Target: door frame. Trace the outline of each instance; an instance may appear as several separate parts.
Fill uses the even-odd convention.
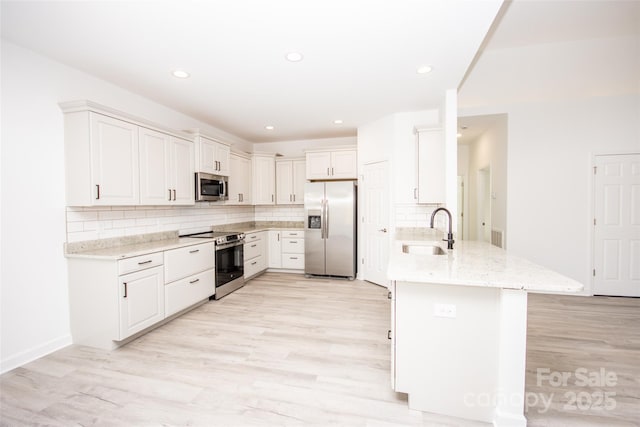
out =
[[[587,286],[583,291],[584,295],[594,296],[595,278],[592,271],[595,269],[595,250],[596,246],[595,237],[595,229],[593,225],[593,220],[596,215],[596,197],[595,193],[596,189],[596,177],[594,171],[596,164],[596,159],[598,156],[629,155],[640,154],[640,150],[626,150],[604,150],[592,151],[590,155],[589,180],[589,187],[588,196],[590,199],[588,202],[590,206],[588,225],[588,233],[590,246],[590,259],[589,268],[587,272],[588,281]]]

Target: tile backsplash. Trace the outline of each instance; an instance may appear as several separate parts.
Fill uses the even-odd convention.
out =
[[[194,206],[175,207],[171,206],[109,207],[67,207],[66,212],[67,238],[68,243],[109,238],[177,230],[181,232],[199,231],[212,226],[232,223],[249,222],[255,220],[254,206],[232,206],[216,205],[208,203],[198,203]]]
[[[304,222],[304,205],[287,205],[285,206],[255,206],[255,221],[281,221],[300,222]]]
[[[430,226],[430,217],[434,210],[438,208],[438,205],[419,205],[415,204],[409,205],[399,205],[401,204],[395,206],[395,213],[396,227],[403,228],[425,228]],[[438,228],[443,229],[449,225],[445,219],[446,214],[437,214],[434,226]]]

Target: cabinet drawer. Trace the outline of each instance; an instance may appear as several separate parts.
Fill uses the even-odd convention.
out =
[[[247,234],[245,236],[245,242],[251,242],[259,240],[262,238],[261,234],[263,233],[259,232],[255,232],[257,233],[253,233]]]
[[[257,241],[245,243],[244,248],[244,260],[248,260],[256,257],[264,253],[264,244],[265,244],[263,240],[259,240]]]
[[[298,238],[304,238],[304,230],[284,230],[286,231],[282,231],[282,236],[285,238],[289,237]]]
[[[168,283],[181,279],[214,267],[215,259],[215,253],[214,242],[204,244],[196,245],[170,250],[165,252],[165,282]]]
[[[283,254],[282,259],[282,268],[291,269],[299,269],[303,270],[305,265],[304,254]]]
[[[245,278],[249,278],[254,275],[266,269],[266,261],[264,256],[260,255],[256,257],[245,262],[244,267],[245,268],[244,273]]]
[[[158,252],[150,254],[124,259],[118,261],[118,269],[119,275],[127,274],[149,268],[158,266],[163,264],[163,252]]]
[[[304,239],[288,238],[284,238],[282,242],[282,250],[283,254],[293,253],[294,254],[304,254]]]
[[[168,284],[164,286],[165,298],[165,316],[169,316],[182,310],[202,300],[207,298],[215,293],[215,274],[213,268],[192,276]]]

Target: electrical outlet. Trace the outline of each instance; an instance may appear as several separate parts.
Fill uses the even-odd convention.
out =
[[[456,306],[452,304],[434,304],[434,317],[456,318]]]

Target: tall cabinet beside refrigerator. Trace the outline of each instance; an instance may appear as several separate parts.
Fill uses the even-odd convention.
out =
[[[305,274],[310,275],[337,276],[354,279],[356,275],[356,186],[354,181],[336,181],[332,182],[310,182],[305,185]]]

